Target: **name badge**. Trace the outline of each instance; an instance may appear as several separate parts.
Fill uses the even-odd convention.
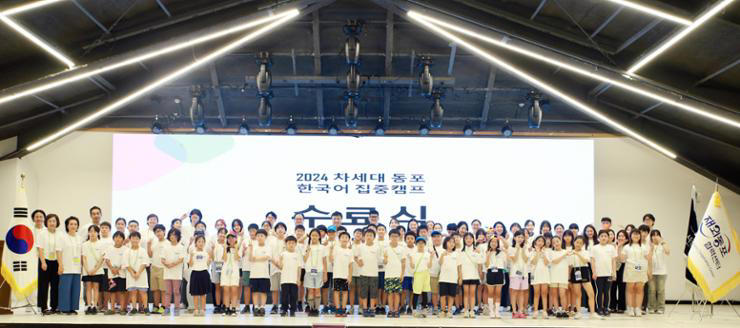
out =
[[[498,268],[494,268],[496,267],[492,268],[491,270],[493,273],[497,273],[498,272]]]
[[[635,265],[635,270],[639,272],[640,271],[642,271],[642,266],[640,265]]]
[[[315,276],[316,275],[318,274],[318,270],[316,269],[311,269],[310,272],[310,274]]]
[[[574,273],[574,277],[576,281],[581,281],[582,279],[582,274],[580,268],[576,269],[575,269]]]
[[[522,276],[522,272],[519,270],[518,269],[515,273],[516,276],[520,277]]]
[[[79,257],[74,257],[73,259],[72,257],[73,263],[77,264],[81,262],[79,261],[81,261]]]

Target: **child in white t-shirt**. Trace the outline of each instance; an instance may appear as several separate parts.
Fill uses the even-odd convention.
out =
[[[540,297],[542,301],[542,308],[547,310],[548,293],[549,289],[550,277],[549,267],[550,261],[545,246],[545,240],[543,236],[534,237],[532,256],[530,262],[532,270],[532,283],[534,291],[533,307],[534,311],[532,318],[536,320],[538,313]],[[546,310],[542,310],[542,315],[545,320],[548,316]]]
[[[663,314],[665,309],[665,286],[667,275],[667,256],[670,255],[670,249],[668,245],[663,239],[659,230],[655,229],[650,231],[651,247],[652,251],[651,272],[648,282],[648,309],[658,314]]]
[[[398,316],[401,288],[401,280],[404,275],[406,261],[406,246],[399,244],[400,234],[397,229],[392,229],[389,234],[390,242],[388,246],[383,249],[383,261],[385,269],[384,288],[387,295],[389,308],[388,317],[392,318]]]
[[[229,315],[236,316],[239,303],[240,293],[239,294],[240,274],[240,256],[238,248],[238,237],[233,234],[229,234],[227,237],[225,248],[222,255],[222,260],[223,264],[221,272],[221,277],[220,284],[223,290],[223,300],[224,304],[223,315],[225,316]]]
[[[616,262],[617,254],[616,249],[613,245],[609,243],[609,233],[605,230],[598,231],[598,238],[599,244],[595,245],[591,247],[591,267],[593,271],[592,276],[595,282],[597,291],[596,300],[596,308],[599,315],[604,316],[608,316],[609,294],[611,287],[611,281],[616,280]]]
[[[175,316],[179,316],[180,294],[180,289],[183,273],[183,265],[186,253],[185,248],[180,242],[181,238],[181,232],[177,229],[171,229],[167,235],[168,242],[165,244],[161,258],[161,263],[163,267],[163,277],[165,285],[164,308],[165,308],[164,315],[168,315],[171,313],[170,304],[170,300],[174,295],[174,312]]]
[[[123,268],[126,272],[126,288],[128,291],[131,307],[129,314],[134,314],[141,312],[147,315],[149,314],[147,297],[148,285],[148,279],[146,269],[150,265],[150,260],[146,251],[140,244],[140,235],[138,231],[132,231],[129,236],[129,241],[130,247],[124,255],[124,259]],[[138,301],[138,312],[136,305]]]
[[[85,284],[87,306],[85,314],[94,314],[98,313],[97,306],[99,299],[99,288],[105,279],[103,267],[104,263],[104,245],[99,239],[99,234],[100,228],[96,225],[90,225],[87,232],[87,241],[83,242],[82,247],[82,280]]]
[[[333,275],[334,301],[338,305],[336,317],[345,317],[349,288],[352,278],[352,265],[354,261],[353,251],[349,248],[350,236],[348,232],[344,231],[339,234],[339,242],[334,246],[330,256],[329,262],[332,262],[334,271]]]
[[[284,239],[285,245],[285,249],[274,263],[281,271],[280,280],[281,302],[281,309],[280,316],[290,315],[292,318],[297,310],[298,290],[300,283],[301,263],[303,262],[300,254],[296,251],[297,239],[293,236],[289,236]]]

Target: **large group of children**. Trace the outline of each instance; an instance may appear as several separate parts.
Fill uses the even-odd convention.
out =
[[[205,316],[206,295],[212,294],[214,313],[232,316],[240,314],[293,316],[302,311],[309,316],[330,315],[341,317],[358,313],[365,317],[381,315],[396,319],[403,314],[421,318],[432,315],[442,318],[487,316],[496,319],[509,311],[512,318],[581,318],[584,307],[592,318],[604,318],[613,313],[641,316],[649,312],[663,314],[667,256],[670,251],[659,230],[653,229],[654,215],[646,214],[638,227],[629,225],[615,232],[609,218],[602,218],[600,230],[589,224],[581,231],[577,224],[564,225],[541,221],[538,228],[533,220],[506,226],[501,221],[485,227],[480,220],[446,224],[411,220],[403,225],[391,218],[387,226],[379,222],[378,211],[370,211],[368,225],[350,230],[342,224],[342,213],[333,212],[331,226],[320,225],[307,231],[302,214],[294,215],[291,234],[274,212],[269,212],[260,226],[234,219],[229,227],[223,219],[216,219],[214,233],[209,234],[201,212],[195,209],[164,226],[153,213],[146,218],[146,227],[140,231],[138,221],[119,218],[112,224],[101,221],[102,209],[90,208],[91,223],[81,228],[77,217],[69,217],[62,222],[58,216],[37,210],[32,213],[39,260],[38,304],[43,314],[77,314],[83,289],[86,314],[125,315],[143,314],[180,315],[182,310],[197,316]],[[272,303],[269,314],[267,309],[268,296]]]

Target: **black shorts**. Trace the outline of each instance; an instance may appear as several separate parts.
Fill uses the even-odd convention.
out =
[[[336,291],[340,292],[347,291],[349,290],[348,285],[348,283],[346,279],[336,278],[338,279],[333,279],[333,290]]]
[[[99,286],[100,287],[99,290],[101,292],[107,292],[109,288],[108,287],[109,283],[108,274],[108,269],[104,269],[104,276]]]
[[[112,292],[125,292],[126,290],[126,279],[124,278],[112,278],[114,285],[110,285],[109,287],[109,291]]]
[[[299,278],[301,283],[305,282],[304,281],[304,277],[306,272],[305,269],[301,269],[300,276]]]
[[[439,285],[439,295],[442,296],[454,297],[457,295],[457,291],[458,285],[453,283],[440,282]]]
[[[327,272],[327,279],[325,283],[323,284],[321,288],[324,289],[329,289],[333,280],[333,272]]]
[[[476,285],[476,286],[480,284],[480,280],[478,279],[466,279],[468,280],[463,280],[463,285]]]
[[[380,271],[382,272],[378,272],[378,288],[383,292],[385,288],[385,271]]]
[[[251,292],[254,293],[266,293],[270,292],[270,279],[268,278],[250,278],[250,282]]]
[[[495,272],[491,269],[488,269],[486,273],[486,284],[489,285],[503,285],[504,283],[504,276],[505,276],[502,270],[498,268]]]
[[[101,284],[105,279],[105,276],[102,274],[99,275],[85,276],[84,276],[81,278],[82,282],[88,282]]]
[[[591,281],[591,272],[588,266],[585,266],[581,267],[573,267],[570,273],[570,277],[569,282],[572,283],[587,283]],[[580,278],[582,279],[576,279],[576,272],[580,270]]]

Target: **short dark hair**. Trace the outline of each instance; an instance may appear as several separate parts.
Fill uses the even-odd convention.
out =
[[[166,231],[166,227],[164,225],[160,224],[156,224],[153,229],[153,231],[162,230],[164,232]]]
[[[643,224],[639,226],[638,229],[641,232],[648,232],[649,234],[650,230],[650,227],[644,224]]]
[[[258,230],[259,230],[259,226],[257,224],[253,223],[251,223],[250,225],[249,223],[247,230],[253,230],[251,229]]]
[[[342,231],[339,235],[340,240],[342,236],[347,236],[348,239],[351,239],[351,237],[349,233],[345,231],[343,231],[343,233]]]
[[[126,223],[127,223],[125,218],[121,217],[117,218],[114,222],[117,224],[119,221],[123,221],[124,225],[126,225]]]
[[[277,214],[275,212],[271,211],[270,211],[265,214],[265,218],[268,218],[266,217],[271,216],[275,218],[276,220],[277,218]]]
[[[397,229],[391,229],[389,233],[389,236],[396,235],[398,235],[400,238],[400,231]]]
[[[202,213],[199,209],[195,208],[197,209],[192,209],[189,214],[189,217],[192,217],[193,214],[196,214],[199,218],[199,220],[202,220],[203,216],[202,217]],[[192,222],[192,219],[191,220]]]
[[[600,236],[603,234],[606,234],[608,238],[609,234],[609,231],[607,230],[602,229],[601,231],[600,229],[597,235]]]
[[[578,230],[579,228],[578,224],[574,223],[571,223],[569,226],[568,230],[569,228],[569,230],[576,229]]]
[[[370,229],[365,229],[363,233],[363,235],[372,234],[374,236],[376,236],[376,232],[374,230]]]
[[[243,230],[244,226],[242,221],[240,219],[236,218],[232,221],[231,226],[232,230],[234,230],[235,225],[239,225],[242,230]]]
[[[100,227],[106,226],[110,229],[112,228],[111,224],[109,222],[105,221],[103,222],[101,222]]]
[[[261,234],[265,236],[267,236],[267,231],[263,229],[258,229],[256,233],[256,235],[260,235]]]
[[[181,239],[181,234],[180,230],[176,229],[172,228],[174,229],[169,230],[169,232],[167,234],[168,241],[171,235],[175,235],[176,237],[177,242],[179,242]]]
[[[643,222],[647,219],[649,219],[653,221],[654,223],[656,220],[653,214],[649,213],[647,213],[643,216],[642,220]]]
[[[124,233],[120,231],[116,231],[113,235],[113,239],[114,239],[118,237],[119,237],[124,240],[126,239],[125,235]]]
[[[159,219],[157,215],[153,213],[152,213],[148,215],[146,219],[147,221],[151,218],[153,217],[157,219],[157,222],[159,222]]]
[[[78,225],[78,231],[79,229],[79,219],[73,216],[69,216],[65,221],[65,231],[68,232],[69,232],[68,228],[69,224],[72,220],[76,221]]]
[[[607,217],[602,217],[600,222],[603,222],[601,223],[605,222],[612,223],[612,222],[611,218]]]
[[[100,207],[96,206],[92,206],[89,210],[89,214],[92,214],[93,210],[97,210],[96,209],[102,214],[102,211]]]
[[[287,231],[287,227],[286,224],[282,223],[283,222],[279,222],[275,225],[274,229],[276,230],[281,227],[286,231]]]
[[[297,241],[296,237],[295,237],[291,235],[291,236],[286,237],[285,240],[286,244],[288,242],[297,242]]]
[[[197,227],[199,225],[203,225],[204,229],[207,229],[207,224],[203,221],[202,220],[198,222],[194,225]]]
[[[379,212],[377,210],[373,209],[369,211],[369,216],[374,215],[379,215]]]
[[[41,213],[44,218],[44,223],[46,220],[46,214],[43,210],[39,209],[35,209],[31,214],[32,221],[37,213]]]
[[[126,224],[130,225],[134,223],[137,225],[139,225],[138,221],[136,220],[131,220]]]
[[[343,214],[342,213],[338,211],[333,211],[335,212],[331,213],[331,217],[337,216],[342,217],[343,217]]]
[[[415,238],[417,237],[416,233],[412,231],[408,231],[404,236],[404,239],[410,236],[414,237]]]
[[[59,227],[60,221],[59,223],[59,218],[56,214],[52,213],[46,215],[44,223],[45,228],[46,227],[48,227],[48,223],[49,219],[55,219],[57,227]]]
[[[133,238],[134,237],[139,238],[137,239],[141,239],[141,235],[138,231],[134,231],[129,234],[129,239]]]
[[[298,226],[297,224],[294,228],[294,232],[296,230],[301,230],[305,231],[305,227],[304,226],[299,224]]]

